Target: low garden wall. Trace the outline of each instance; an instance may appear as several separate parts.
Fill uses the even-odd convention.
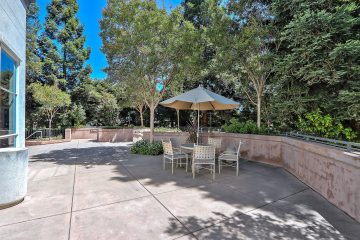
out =
[[[98,136],[98,129],[96,128],[70,128],[65,130],[65,139],[88,139],[97,140]]]
[[[243,134],[221,133],[204,133],[201,138],[201,142],[205,142],[209,136],[222,138],[222,145],[223,149],[230,145],[236,146],[240,140],[243,142],[241,153],[242,158],[283,167],[338,207],[360,222],[360,153],[352,153],[336,148],[320,144],[302,141],[286,137]],[[188,133],[154,133],[155,140],[167,139],[175,137],[181,142],[185,142],[188,137]],[[149,133],[144,133],[144,139],[149,139]]]
[[[54,144],[59,143],[68,142],[71,140],[65,139],[56,139],[54,140],[26,140],[25,143],[26,147],[33,146],[41,145]]]
[[[72,128],[70,129],[66,129],[65,132],[65,139],[69,140],[78,139],[88,139],[97,141],[102,142],[126,142],[133,141],[133,129],[126,129],[128,128],[120,129],[111,129],[89,128]]]
[[[102,142],[129,142],[133,141],[133,129],[99,129],[98,132],[98,136],[97,141]]]

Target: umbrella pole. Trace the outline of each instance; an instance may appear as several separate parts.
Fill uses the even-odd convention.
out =
[[[199,143],[199,122],[200,124],[199,117],[199,107],[200,109],[199,104],[198,102],[198,113],[197,122],[198,120],[197,129],[197,146]]]
[[[180,114],[179,109],[175,110],[177,111],[177,123],[178,129],[180,129],[179,120],[179,112]]]

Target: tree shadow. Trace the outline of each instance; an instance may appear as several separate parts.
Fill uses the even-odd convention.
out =
[[[217,223],[215,218],[201,219],[194,216],[188,217],[171,218],[167,233],[181,232],[183,234],[187,234],[188,230],[180,225],[175,223],[179,220],[186,226],[196,226],[202,229],[193,233],[198,239],[274,239],[337,239],[347,239],[338,231],[317,213],[310,210],[305,211],[304,206],[299,205],[295,205],[292,212],[282,212],[278,210],[270,209],[263,209],[249,213],[235,213],[225,220]],[[206,228],[202,227],[210,222],[216,223]],[[215,215],[219,215],[225,218],[224,213],[214,212]],[[296,209],[302,212],[296,212]]]

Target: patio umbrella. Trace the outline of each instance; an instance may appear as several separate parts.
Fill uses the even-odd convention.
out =
[[[239,103],[203,88],[204,87],[200,86],[199,87],[174,97],[166,100],[160,103],[162,106],[173,108],[177,110],[198,110],[197,140],[197,144],[199,137],[199,116],[200,110],[227,110],[236,108],[240,106]]]

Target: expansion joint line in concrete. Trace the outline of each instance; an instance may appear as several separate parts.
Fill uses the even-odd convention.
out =
[[[188,234],[186,234],[183,236],[190,235],[196,239],[199,239],[194,235],[193,235],[191,231],[168,209],[157,197],[142,184],[122,163],[119,164],[129,173],[129,175],[132,177],[150,194],[163,208],[171,214],[174,218],[175,219],[188,231]]]
[[[72,239],[71,238],[71,233],[72,217],[73,210],[74,198],[75,189],[76,173],[77,167],[76,160],[77,162],[76,158],[77,159],[76,157],[74,160],[74,170],[73,183],[72,196],[71,205],[70,216],[69,225],[68,236],[68,240]],[[78,148],[79,146],[79,142],[78,140],[77,147]]]
[[[23,223],[39,220],[53,217],[69,214],[71,212],[66,212],[62,213],[50,215],[45,216],[41,217],[34,218],[30,219],[17,222],[9,223],[10,224],[1,225],[0,228],[9,226]]]

